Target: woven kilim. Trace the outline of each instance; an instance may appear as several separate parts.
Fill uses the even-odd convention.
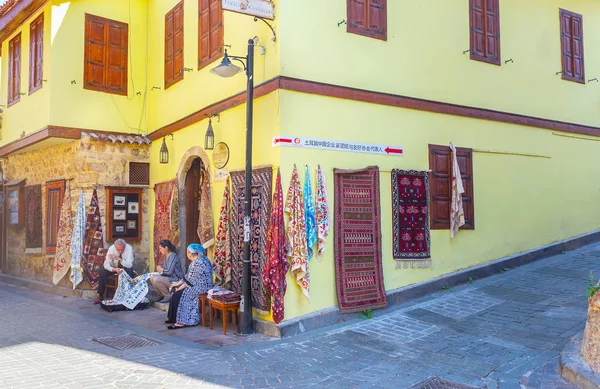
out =
[[[429,209],[429,173],[426,171],[404,170],[393,169],[391,173],[393,220],[393,256],[397,263],[397,268],[404,267],[431,267],[430,250]]]
[[[382,267],[381,246],[379,171],[377,167],[369,167],[364,169],[354,171],[334,169],[334,189],[335,193],[334,222],[335,266],[338,302],[341,313],[359,312],[368,309],[382,308],[387,306]]]
[[[155,216],[154,220],[153,243],[155,264],[158,266],[163,264],[165,258],[161,257],[158,251],[160,241],[167,239],[170,240],[172,236],[171,229],[171,202],[173,197],[174,191],[177,187],[176,180],[169,181],[156,184],[154,189],[155,195]]]
[[[103,245],[103,230],[101,220],[101,216],[96,188],[94,189],[87,215],[86,224],[83,253],[81,264],[86,278],[92,287],[96,287],[99,280],[99,273],[103,266],[105,251]]]
[[[212,211],[212,198],[209,172],[205,169],[202,170],[200,188],[199,219],[197,229],[198,236],[203,247],[206,249],[214,245],[215,241],[214,227]]]
[[[70,252],[73,229],[71,204],[70,185],[70,181],[66,181],[65,188],[60,214],[57,236],[56,251],[53,269],[53,282],[56,286],[60,281],[69,271],[71,264],[71,254]]]
[[[33,185],[25,187],[25,194],[26,238],[26,248],[38,248],[42,247],[42,208],[41,185]]]
[[[251,286],[252,306],[264,312],[269,312],[271,300],[268,289],[264,287],[263,280],[264,269],[267,261],[266,245],[269,220],[271,209],[272,177],[272,167],[253,169],[252,184],[250,234]],[[244,239],[243,235],[245,187],[245,172],[231,172],[232,188],[231,233],[231,254],[232,268],[231,273],[233,292],[241,293],[242,266]]]

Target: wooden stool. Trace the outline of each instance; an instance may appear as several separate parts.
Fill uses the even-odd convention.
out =
[[[118,276],[116,275],[110,275],[109,274],[107,283],[105,289],[105,294],[104,298],[107,299],[111,299],[113,298],[117,288],[118,284]]]
[[[213,300],[209,300],[210,313],[210,328],[212,331],[213,325],[213,321],[214,311],[212,310],[217,310],[221,311],[222,317],[224,335],[226,335],[227,315],[228,311],[234,313],[235,323],[237,326],[237,320],[238,310],[240,305],[240,301],[234,302],[222,302]]]
[[[201,294],[200,293],[198,302],[200,314],[201,314],[201,319],[202,327],[206,327],[206,310],[207,294]]]

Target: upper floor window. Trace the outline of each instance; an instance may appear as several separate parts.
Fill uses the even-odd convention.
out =
[[[485,62],[493,64],[500,65],[500,38],[499,15],[499,0],[470,0],[470,55],[471,59]]]
[[[223,50],[223,13],[221,4],[221,0],[199,0],[199,8],[198,31],[199,35],[198,44],[198,69],[201,69],[222,56]]]
[[[183,0],[165,15],[165,44],[164,75],[165,89],[183,79],[183,71],[184,65],[183,60],[184,56],[183,52],[184,48],[183,44],[184,40],[183,15]]]
[[[16,103],[20,100],[20,95],[21,79],[20,75],[21,63],[21,32],[9,41],[8,77],[8,101],[7,105],[10,106]]]
[[[29,67],[29,92],[30,94],[36,91],[42,87],[43,59],[43,46],[44,24],[44,15],[43,13],[30,24],[30,44]]]
[[[383,40],[387,40],[387,0],[347,0],[347,32]]]
[[[561,42],[562,58],[562,78],[564,79],[581,83],[585,83],[584,64],[583,30],[582,21],[582,15],[560,9]]]
[[[92,15],[86,13],[85,32],[84,69],[84,88],[86,89],[122,95],[127,95],[128,37],[128,24]]]

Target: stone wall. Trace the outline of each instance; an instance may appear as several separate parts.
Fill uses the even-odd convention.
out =
[[[45,186],[47,182],[65,179],[70,180],[71,190],[72,214],[74,218],[81,187],[84,191],[87,210],[95,187],[99,199],[105,238],[105,247],[109,247],[112,242],[106,242],[106,186],[128,187],[128,162],[149,162],[149,147],[145,145],[96,141],[85,135],[81,140],[6,157],[2,162],[2,166],[6,180],[26,179],[25,185],[42,184],[43,236],[42,248],[25,248],[25,227],[7,227],[7,241],[8,249],[6,273],[12,275],[52,284],[52,266],[54,262],[54,254],[45,252],[46,240],[46,193]],[[129,242],[134,248],[136,259],[134,266],[138,273],[147,272],[150,248],[149,197],[149,190],[145,188],[142,195],[141,211],[142,223],[142,239],[137,242]],[[72,288],[68,275],[60,281],[59,286]],[[85,281],[78,285],[78,289],[91,289],[90,285]]]

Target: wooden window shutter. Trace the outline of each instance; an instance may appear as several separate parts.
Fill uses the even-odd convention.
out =
[[[165,15],[165,67],[164,71],[165,89],[183,79],[183,70],[184,66],[183,59],[184,58],[183,51],[184,50],[183,43],[184,34],[183,33],[183,0]]]
[[[84,88],[86,89],[122,95],[127,95],[128,55],[128,24],[87,14],[86,15],[84,63]]]
[[[36,91],[42,87],[43,57],[43,42],[44,20],[44,15],[43,13],[30,24],[30,47],[29,70],[29,92],[30,94]]]
[[[470,0],[470,53],[471,59],[498,65],[500,65],[500,35],[499,12],[499,0]]]
[[[21,83],[20,79],[21,65],[21,32],[19,34],[9,41],[9,59],[8,102],[7,106],[10,106],[16,103],[20,100],[20,89]]]
[[[223,14],[221,0],[199,0],[198,35],[199,33],[198,44],[198,69],[201,69],[222,56],[223,50],[223,36],[224,32],[223,25]]]
[[[429,164],[431,172],[430,188],[431,198],[430,204],[431,210],[431,229],[450,229],[450,223],[451,183],[452,160],[450,147],[441,145],[433,145],[429,144]],[[465,191],[463,195],[463,206],[465,214],[465,224],[460,229],[474,229],[473,175],[472,160],[472,149],[464,148],[457,148],[457,158],[460,169]]]
[[[47,199],[46,218],[46,252],[55,252],[56,248],[61,207],[65,188],[65,181],[61,180],[62,181],[57,181],[46,184],[46,195]]]
[[[564,79],[581,83],[585,83],[584,60],[583,33],[582,15],[571,12],[561,9],[560,14],[561,40],[562,62],[562,78]]]
[[[383,40],[387,40],[387,0],[347,0],[347,31],[356,34]]]

